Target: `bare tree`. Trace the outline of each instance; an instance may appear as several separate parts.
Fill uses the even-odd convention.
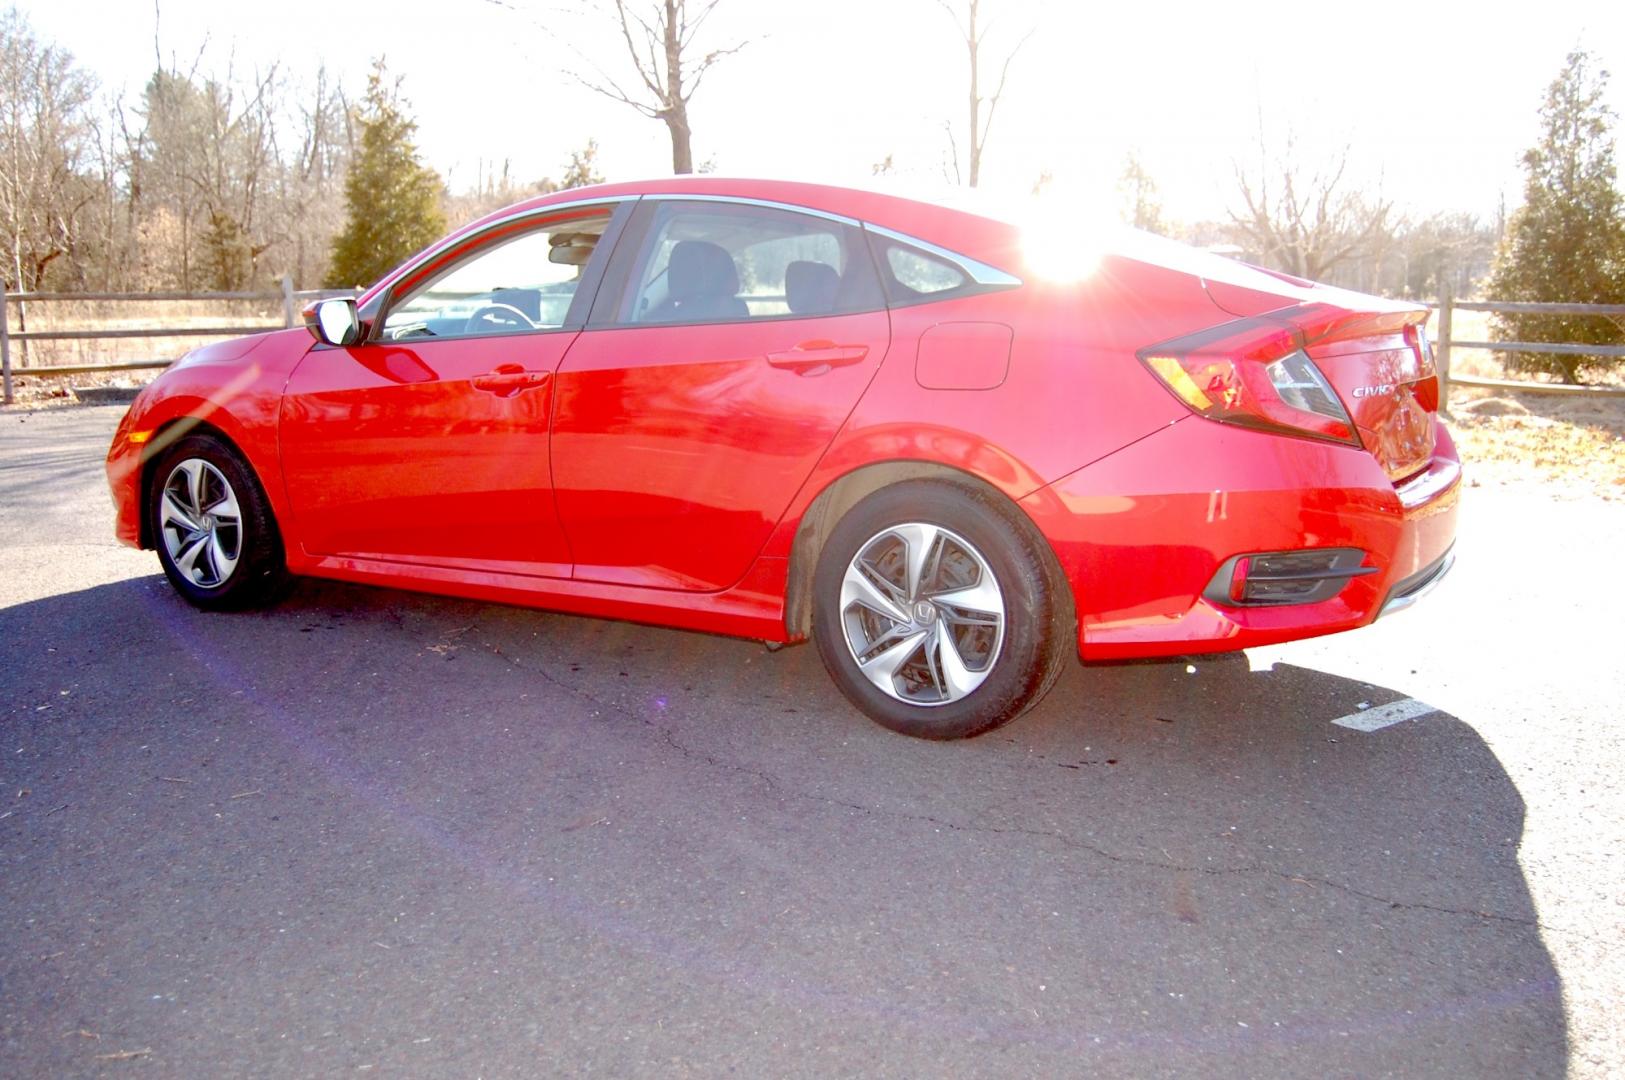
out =
[[[81,213],[96,200],[98,192],[85,170],[93,150],[93,131],[86,114],[94,85],[66,51],[40,42],[16,9],[0,14],[0,220],[6,246],[4,279],[12,289],[39,290],[52,263],[76,250]]]
[[[1306,279],[1323,280],[1339,266],[1379,255],[1392,242],[1392,204],[1379,191],[1369,197],[1344,185],[1349,155],[1347,147],[1322,165],[1306,163],[1289,132],[1280,155],[1272,155],[1260,127],[1258,170],[1251,172],[1238,162],[1234,166],[1240,206],[1229,211],[1233,239],[1263,264]]]
[[[599,8],[603,15],[613,20],[623,41],[640,85],[629,90],[629,80],[618,80],[594,62],[597,78],[576,74],[584,86],[666,124],[672,143],[673,171],[680,175],[694,172],[689,104],[706,74],[721,60],[743,49],[748,41],[701,51],[697,43],[700,31],[722,0],[710,0],[695,5],[691,15],[689,0],[657,0],[648,4],[613,0],[613,9]]]
[[[572,152],[559,184],[560,189],[572,189],[604,183],[604,177],[596,171],[596,159],[599,147],[596,138],[590,138],[582,149]]]
[[[273,245],[274,271],[289,273],[301,286],[324,280],[332,237],[342,228],[345,219],[344,180],[353,149],[353,115],[342,89],[323,65],[315,74],[314,84],[305,88],[303,101],[297,108],[295,135],[297,143],[282,168],[272,170],[274,185],[269,194],[267,240]]]
[[[132,104],[96,95],[94,82],[62,48],[39,38],[16,9],[0,9],[0,278],[12,289],[131,290],[209,285],[232,290],[266,283],[275,274],[294,271],[302,284],[321,280],[331,239],[343,220],[343,180],[353,145],[350,111],[342,92],[325,69],[292,96],[276,68],[249,76],[228,66],[221,77],[200,74],[203,50],[188,64],[166,57],[156,38],[154,71]],[[12,313],[22,321],[28,310],[19,304]]]
[[[1120,216],[1124,222],[1137,229],[1162,234],[1166,232],[1157,185],[1144,167],[1137,154],[1130,152],[1118,180],[1117,191],[1121,201]]]
[[[983,0],[936,0],[937,4],[952,18],[960,31],[968,52],[969,76],[967,142],[968,167],[961,173],[958,145],[951,124],[947,128],[956,182],[965,182],[971,187],[978,187],[985,148],[999,101],[1003,95],[1012,62],[1037,30],[1031,27],[1004,56],[993,93],[985,98],[981,91],[981,64],[988,35],[998,20],[980,21]]]
[[[1495,225],[1482,223],[1475,215],[1465,212],[1440,212],[1397,229],[1395,247],[1379,268],[1377,278],[1378,290],[1384,294],[1411,297],[1434,297],[1447,290],[1456,296],[1470,292],[1475,281],[1489,274],[1501,232]]]
[[[143,92],[143,125],[132,160],[132,195],[172,228],[160,229],[151,250],[168,250],[172,260],[167,276],[184,289],[203,283],[226,289],[240,289],[256,276],[259,258],[271,247],[259,216],[281,162],[276,158],[275,69],[242,84],[229,67],[224,79],[197,79],[173,66],[156,72]],[[145,222],[158,221],[143,214]]]

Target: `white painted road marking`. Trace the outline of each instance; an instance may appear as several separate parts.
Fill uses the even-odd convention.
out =
[[[1333,720],[1334,724],[1362,732],[1372,732],[1408,720],[1415,720],[1425,715],[1440,711],[1437,707],[1415,699],[1407,698],[1381,706],[1352,714]]]

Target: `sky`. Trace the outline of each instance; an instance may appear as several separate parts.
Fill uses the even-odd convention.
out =
[[[1080,200],[1114,210],[1116,180],[1132,152],[1157,184],[1166,216],[1185,221],[1219,217],[1235,202],[1235,164],[1257,167],[1260,137],[1278,154],[1291,136],[1297,157],[1312,168],[1347,152],[1349,181],[1384,194],[1412,216],[1459,209],[1492,221],[1503,198],[1510,209],[1521,197],[1520,153],[1538,138],[1537,108],[1569,49],[1585,46],[1619,76],[1609,84],[1612,107],[1625,113],[1625,2],[1545,0],[1540,6],[1371,0],[1359,4],[1246,2],[1103,4],[1033,0],[981,0],[985,18],[993,17],[982,84],[994,83],[1005,50],[1033,30],[1012,66],[985,152],[983,187],[1024,193],[1044,171]],[[584,88],[574,74],[634,81],[624,45],[586,0],[284,1],[266,6],[211,0],[145,0],[24,0],[18,5],[40,36],[66,48],[113,94],[134,103],[159,54],[209,75],[277,68],[293,88],[307,84],[323,61],[358,95],[371,58],[383,53],[416,113],[422,156],[459,191],[504,161],[519,180],[560,175],[570,152],[597,138],[601,173],[618,180],[670,173],[670,144],[663,124]],[[691,104],[695,157],[725,175],[864,181],[888,154],[903,175],[927,183],[945,178],[950,121],[964,150],[966,53],[952,21],[934,0],[723,0],[699,40],[707,49],[749,43],[712,69]]]

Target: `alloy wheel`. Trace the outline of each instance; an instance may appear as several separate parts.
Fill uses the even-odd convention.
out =
[[[165,549],[178,574],[202,589],[214,589],[228,581],[243,552],[243,531],[237,495],[218,467],[201,458],[186,458],[175,465],[164,482],[159,509],[159,520]]]
[[[864,543],[850,561],[842,579],[839,607],[846,644],[861,673],[885,694],[908,705],[937,706],[963,700],[987,679],[999,657],[1005,634],[1005,609],[1002,591],[987,559],[959,534],[928,523],[908,523],[887,527]]]

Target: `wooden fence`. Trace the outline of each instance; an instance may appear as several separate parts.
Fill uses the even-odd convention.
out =
[[[1441,400],[1447,403],[1450,384],[1527,392],[1625,398],[1625,387],[1574,385],[1450,375],[1450,357],[1453,349],[1482,349],[1505,353],[1589,355],[1625,360],[1625,346],[1560,343],[1456,340],[1451,329],[1455,311],[1599,316],[1625,321],[1625,305],[1475,301],[1456,301],[1447,293],[1437,303],[1436,357],[1441,380]],[[352,290],[295,290],[289,277],[283,276],[276,292],[195,292],[105,293],[47,292],[9,294],[0,289],[0,370],[3,374],[3,403],[13,403],[10,341],[166,337],[226,337],[268,331],[264,326],[217,326],[168,329],[10,331],[6,305],[54,301],[281,301],[285,328],[297,325],[300,300],[354,295]],[[31,370],[54,375],[162,368],[174,361],[160,360],[98,365],[54,365]]]
[[[284,329],[299,325],[301,301],[355,295],[353,290],[296,290],[289,276],[281,277],[278,291],[180,291],[137,293],[89,292],[56,292],[8,293],[0,286],[0,379],[3,404],[14,403],[11,346],[12,341],[78,340],[137,338],[210,337],[220,338],[267,332],[276,328],[263,325],[229,325],[171,328],[10,331],[9,305],[59,301],[157,302],[166,301],[281,301]],[[172,358],[147,361],[90,365],[50,365],[26,369],[32,373],[59,375],[162,368],[174,362]]]
[[[1572,315],[1606,317],[1618,322],[1625,318],[1625,305],[1481,301],[1455,301],[1447,292],[1436,305],[1438,321],[1435,339],[1436,360],[1441,382],[1440,401],[1448,403],[1448,389],[1451,384],[1528,392],[1590,397],[1625,397],[1625,387],[1577,385],[1450,375],[1451,349],[1482,349],[1505,353],[1598,356],[1625,360],[1625,346],[1535,342],[1455,340],[1452,330],[1453,312],[1472,311],[1512,314]]]

